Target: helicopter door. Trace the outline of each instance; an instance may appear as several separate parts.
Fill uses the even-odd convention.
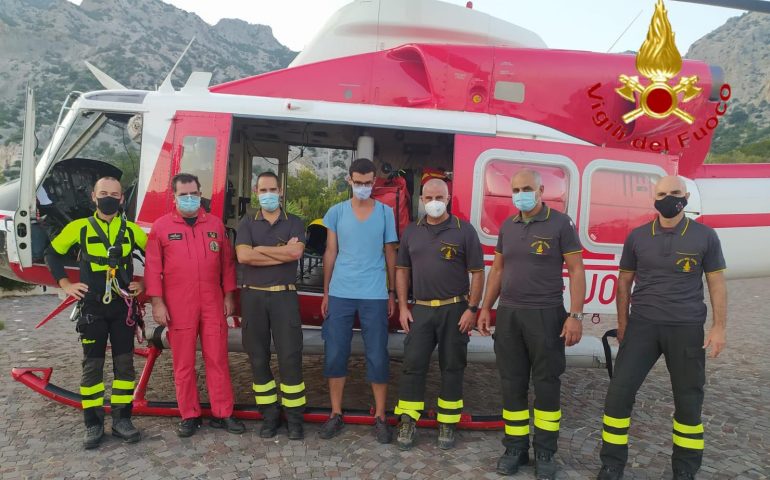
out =
[[[28,86],[26,96],[25,119],[24,123],[22,159],[20,173],[19,204],[14,216],[14,227],[16,254],[18,262],[22,268],[32,266],[32,245],[31,218],[36,212],[35,177],[35,114],[34,91]],[[12,254],[9,250],[9,261],[14,261]]]

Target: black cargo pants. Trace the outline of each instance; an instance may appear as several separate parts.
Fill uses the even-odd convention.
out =
[[[666,325],[656,324],[631,316],[623,340],[619,348],[613,376],[606,396],[603,422],[601,460],[604,465],[626,465],[628,454],[628,432],[631,414],[637,391],[660,356],[664,356],[672,384],[675,407],[673,422],[673,444],[672,465],[674,469],[694,474],[700,469],[704,445],[701,412],[704,395],[705,369],[704,331],[702,325]]]
[[[424,399],[426,380],[432,354],[437,344],[441,379],[441,386],[437,404],[437,421],[441,423],[454,424],[459,423],[463,405],[463,387],[464,373],[467,362],[467,345],[469,341],[469,334],[460,332],[458,322],[468,306],[467,300],[458,303],[436,307],[416,305],[412,309],[413,322],[404,341],[404,352],[402,373],[399,384],[399,399],[395,414],[407,414],[417,421],[425,407]]]
[[[534,445],[536,450],[556,452],[561,415],[560,406],[560,377],[566,366],[564,341],[560,336],[567,313],[562,306],[539,309],[525,309],[500,306],[497,310],[494,344],[497,365],[500,377],[503,400],[503,418],[505,426],[505,435],[502,443],[507,448],[525,450],[529,449],[529,423],[528,390],[531,376],[535,389],[534,412]]]
[[[111,345],[114,375],[110,402],[113,418],[130,418],[135,384],[135,374],[133,361],[134,341],[134,327],[126,324],[128,309],[123,298],[118,297],[106,305],[98,301],[85,301],[82,305],[75,329],[79,334],[83,350],[82,373],[80,389],[81,400],[86,426],[102,424],[104,416],[104,394],[103,369],[105,361],[105,355],[108,339]]]
[[[303,337],[297,292],[288,290],[275,292],[255,290],[244,288],[241,292],[242,334],[242,345],[249,356],[253,377],[253,388],[257,406],[263,414],[278,407],[278,389],[270,367],[271,351],[270,344],[272,336],[278,360],[280,378],[281,404],[290,420],[301,421],[306,401],[302,369]]]

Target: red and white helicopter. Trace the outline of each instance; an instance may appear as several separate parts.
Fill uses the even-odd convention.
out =
[[[635,55],[549,50],[537,34],[474,10],[431,0],[357,0],[340,9],[288,68],[210,87],[211,73],[194,72],[179,91],[170,84],[171,73],[156,91],[130,90],[89,64],[106,90],[71,94],[64,103],[50,142],[36,163],[34,156],[34,103],[28,91],[21,179],[0,186],[0,275],[26,282],[54,286],[54,281],[41,259],[48,236],[70,219],[91,214],[90,188],[99,176],[131,173],[136,177],[126,190],[126,216],[148,231],[156,219],[173,208],[170,178],[181,171],[198,174],[211,211],[233,229],[250,204],[253,173],[270,167],[282,178],[286,200],[293,199],[286,180],[292,173],[290,147],[340,149],[407,173],[407,204],[393,206],[413,219],[419,214],[419,178],[432,171],[452,172],[451,212],[471,222],[479,232],[488,266],[492,262],[499,224],[516,212],[510,199],[510,176],[524,165],[542,173],[547,203],[575,219],[584,248],[587,282],[586,313],[613,314],[619,257],[627,232],[651,218],[655,180],[667,174],[684,176],[691,194],[687,210],[689,217],[718,229],[732,278],[770,275],[770,164],[703,165],[713,134],[733,95],[718,67],[687,60],[665,81],[639,77]],[[319,325],[323,264],[309,242],[297,276],[307,353],[322,353]],[[156,358],[168,346],[161,326],[150,337],[149,346],[136,351],[147,358],[135,395],[135,414],[177,415],[176,405],[149,401],[144,396]],[[13,377],[46,397],[79,408],[79,395],[50,383],[52,368],[14,368]],[[601,367],[608,363],[601,340],[587,336],[567,352],[569,365]],[[494,356],[490,339],[473,335],[469,350],[470,361],[493,362]],[[98,155],[114,139],[136,163],[118,167]],[[398,318],[391,318],[391,354],[398,357],[402,349]],[[463,416],[463,427],[500,427],[496,419]],[[237,316],[230,334],[231,350],[241,350]],[[260,418],[254,407],[239,405],[235,415],[245,418]],[[322,421],[327,414],[310,408],[307,420]],[[69,298],[44,320],[54,317],[73,303]],[[74,280],[79,275],[74,257],[68,273]],[[349,421],[371,422],[367,414]],[[754,1],[754,9],[766,8],[766,2]]]

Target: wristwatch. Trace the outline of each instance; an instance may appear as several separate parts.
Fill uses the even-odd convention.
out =
[[[479,307],[475,305],[470,305],[466,308],[473,313],[477,313]]]
[[[568,317],[576,319],[582,322],[585,316],[585,314],[583,313],[570,313]]]

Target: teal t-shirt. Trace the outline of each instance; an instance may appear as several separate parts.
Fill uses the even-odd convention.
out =
[[[378,201],[369,217],[363,222],[357,219],[352,209],[351,200],[333,205],[324,217],[323,224],[330,230],[336,233],[338,242],[338,252],[330,284],[329,295],[340,298],[388,300],[386,266],[384,252],[384,244],[398,242],[394,214],[392,208]]]

